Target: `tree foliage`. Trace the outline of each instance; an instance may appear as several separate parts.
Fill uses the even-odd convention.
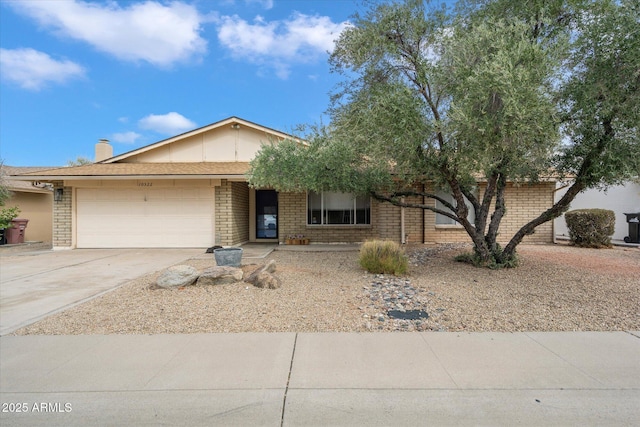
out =
[[[334,72],[344,73],[344,83],[332,99],[330,125],[307,127],[306,145],[292,141],[265,146],[252,163],[250,184],[284,191],[323,190],[364,193],[396,205],[430,210],[452,218],[462,225],[472,239],[476,259],[486,265],[512,265],[518,244],[539,225],[561,215],[576,195],[587,188],[606,187],[638,175],[640,154],[638,139],[640,63],[639,5],[631,1],[541,0],[520,3],[507,0],[471,0],[459,3],[456,13],[415,0],[375,4],[363,15],[355,15],[351,26],[340,35],[330,59]],[[503,250],[496,241],[506,209],[505,190],[508,182],[535,182],[551,173],[573,178],[572,185],[560,201],[517,231]],[[417,195],[438,200],[447,209],[438,209],[434,203],[409,203],[404,197]],[[437,188],[450,192],[453,203],[437,196]],[[482,195],[476,190],[479,179],[487,184]],[[475,213],[471,223],[466,199]]]
[[[88,164],[92,164],[93,162],[92,160],[86,157],[82,156],[78,156],[76,159],[67,161],[67,162],[66,166],[71,167],[84,165]]]
[[[4,168],[4,161],[0,159],[0,206],[4,206],[8,199],[10,199],[12,195],[11,191],[9,189]]]

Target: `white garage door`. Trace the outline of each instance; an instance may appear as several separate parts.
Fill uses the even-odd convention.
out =
[[[159,188],[137,189],[77,189],[77,248],[94,248],[207,247],[212,246],[214,241],[214,193],[212,188]]]

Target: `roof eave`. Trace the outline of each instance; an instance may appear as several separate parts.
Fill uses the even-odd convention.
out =
[[[31,188],[25,187],[18,187],[8,186],[8,189],[12,192],[30,193],[45,194],[51,194],[52,192],[51,190],[42,188],[35,187]]]
[[[76,180],[116,180],[139,179],[229,179],[246,178],[244,174],[214,174],[180,175],[166,175],[161,175],[71,175],[49,176],[12,176],[11,179],[23,181],[43,181],[47,182],[52,181],[59,181],[63,180],[67,181]]]

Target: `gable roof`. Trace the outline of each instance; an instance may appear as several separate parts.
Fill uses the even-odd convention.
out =
[[[59,180],[114,179],[140,179],[161,178],[172,179],[215,178],[219,179],[230,178],[243,178],[249,168],[249,163],[245,161],[225,162],[158,162],[150,163],[132,162],[130,158],[143,153],[148,152],[181,140],[219,128],[237,125],[249,128],[279,139],[293,139],[305,143],[294,136],[233,116],[228,118],[172,137],[95,163],[72,167],[52,168],[41,168],[36,171],[12,171],[11,178],[17,181],[38,180],[46,181]]]
[[[226,126],[230,126],[235,124],[247,127],[283,139],[298,139],[291,135],[233,116],[226,119],[198,128],[160,141],[104,160],[97,163],[111,163],[118,162],[133,156],[156,149],[182,139],[207,132],[214,129]]]

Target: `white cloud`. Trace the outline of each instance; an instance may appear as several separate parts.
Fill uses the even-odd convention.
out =
[[[23,88],[31,90],[39,90],[48,83],[63,83],[70,79],[82,77],[86,74],[83,67],[78,64],[68,60],[58,60],[51,58],[48,54],[30,48],[16,49],[4,49],[0,48],[0,64],[2,78],[17,84]]]
[[[178,134],[196,127],[196,123],[195,123],[176,112],[172,112],[162,115],[157,115],[151,114],[138,121],[139,126],[144,129],[151,130],[160,133],[170,135]]]
[[[17,11],[34,19],[46,29],[51,29],[61,36],[83,41],[100,51],[105,52],[121,60],[136,61],[145,61],[151,64],[161,66],[169,66],[176,62],[198,57],[206,52],[206,41],[199,36],[202,18],[194,6],[179,2],[160,3],[155,1],[148,1],[120,6],[115,1],[94,3],[77,0],[58,1],[24,0],[7,3]]]
[[[273,4],[273,0],[245,0],[245,3],[249,5],[254,3],[259,5],[268,10],[273,8],[274,2]]]
[[[127,131],[129,132],[118,133],[114,133],[111,138],[112,140],[116,142],[128,144],[132,144],[136,142],[136,140],[140,138],[142,136],[141,135],[137,133],[132,131]]]
[[[244,3],[249,6],[255,4],[256,4],[263,7],[264,9],[268,10],[273,8],[274,4],[273,0],[244,0]],[[236,0],[220,0],[221,5],[236,5]]]
[[[310,63],[316,61],[324,54],[332,51],[335,45],[335,41],[343,30],[349,25],[347,22],[337,23],[332,22],[330,18],[325,16],[311,16],[299,13],[295,13],[289,20],[267,22],[258,15],[252,24],[236,15],[220,17],[218,24],[218,39],[223,46],[230,50],[233,57],[246,60],[261,65],[267,65],[273,68],[277,75],[284,79],[288,77],[292,65],[296,63]]]

